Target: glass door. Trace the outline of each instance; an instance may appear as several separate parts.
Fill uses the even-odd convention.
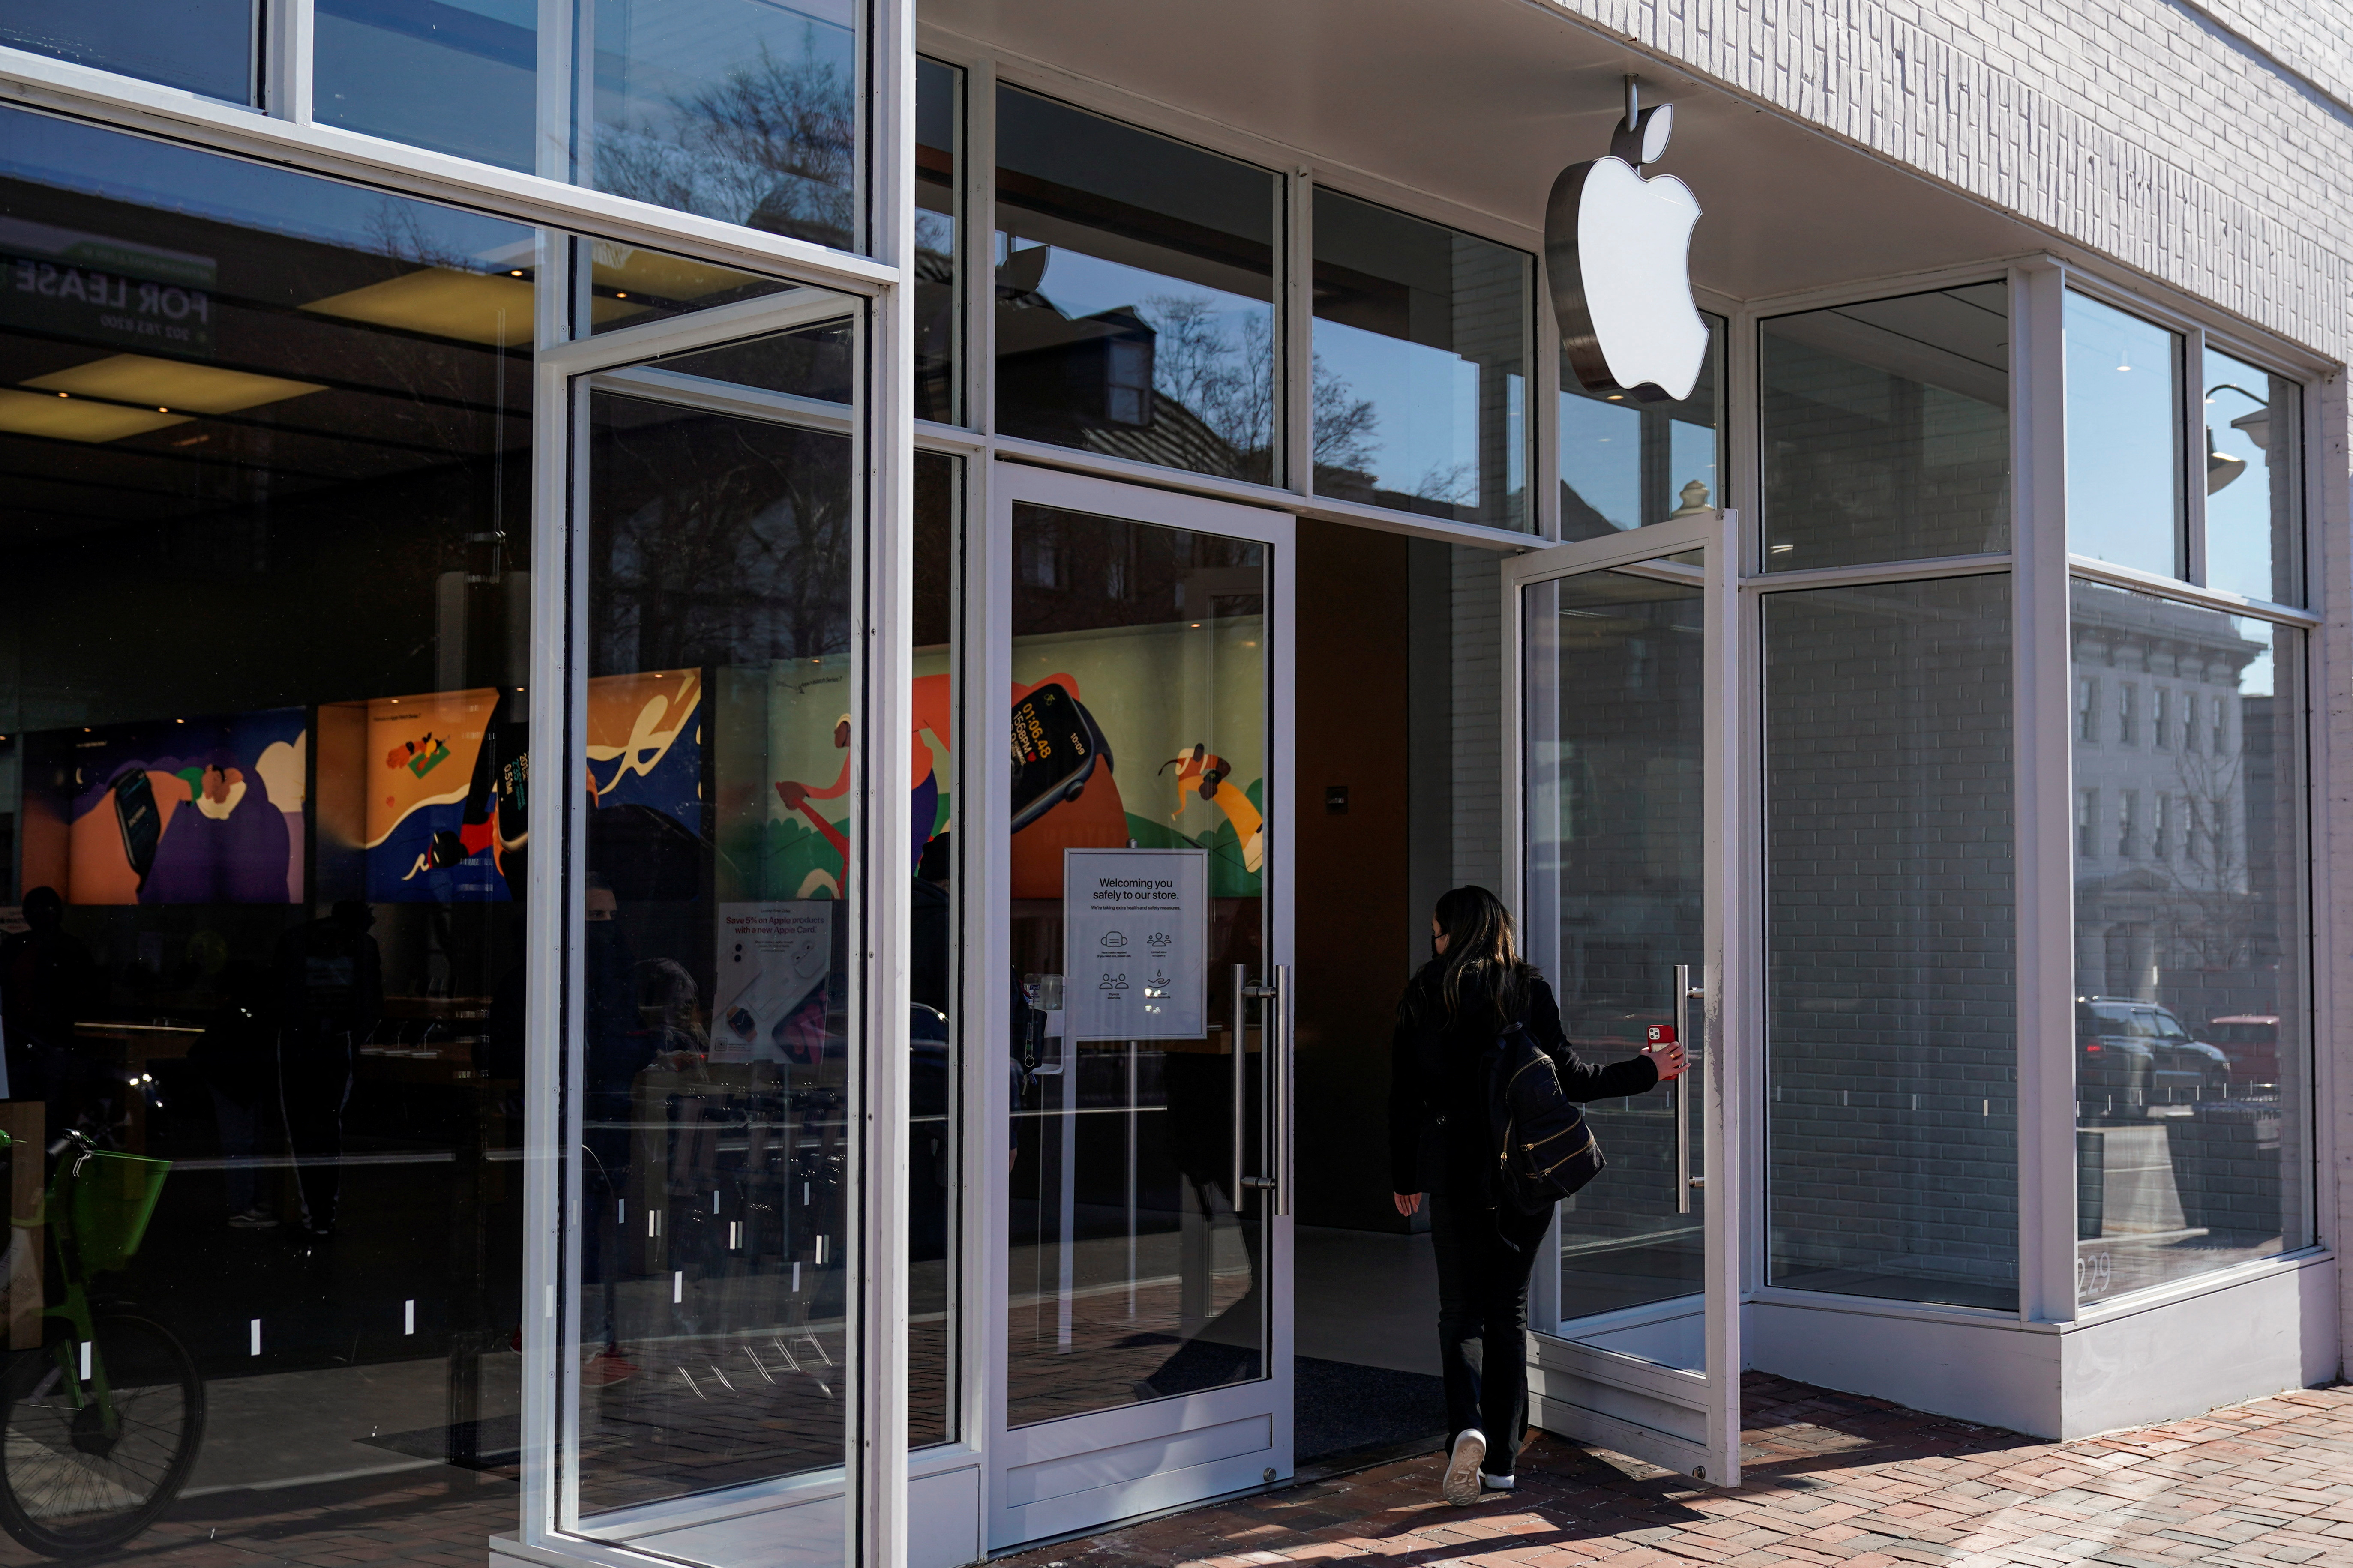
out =
[[[849,1536],[846,1459],[859,1427],[860,1110],[873,1085],[857,973],[872,865],[860,813],[866,679],[859,649],[859,432],[850,398],[857,330],[854,302],[802,289],[737,324],[690,321],[564,351],[569,460],[568,560],[572,631],[560,700],[533,709],[565,749],[539,777],[574,825],[555,839],[568,909],[565,1027],[555,1047],[564,1125],[542,1134],[560,1151],[561,1245],[540,1262],[551,1336],[531,1343],[554,1394],[554,1528],[687,1563],[738,1563],[747,1538],[794,1560],[841,1561]],[[476,830],[516,864],[526,847],[512,826],[531,781],[525,737],[516,726],[486,746],[450,847]]]
[[[1003,1101],[986,1111],[1005,1152],[985,1163],[1001,1187],[990,1212],[1004,1327],[995,1344],[989,1543],[1006,1546],[1258,1484],[1290,1473],[1288,867],[1273,802],[1287,800],[1291,517],[1005,464],[993,476],[991,633],[979,689],[1008,704],[987,721],[1009,726],[1010,764],[987,788],[991,917],[979,959],[1002,984]]]
[[[1738,796],[1733,584],[1736,558],[1732,514],[1711,512],[1516,558],[1505,570],[1505,614],[1521,644],[1516,703],[1521,763],[1522,916],[1531,958],[1553,978],[1573,1048],[1591,1061],[1619,1059],[1671,1035],[1686,1044],[1693,1068],[1665,1092],[1587,1108],[1608,1166],[1561,1209],[1532,1306],[1531,1421],[1722,1486],[1738,1481],[1737,1121],[1742,1056],[1725,1024],[1735,1012]]]

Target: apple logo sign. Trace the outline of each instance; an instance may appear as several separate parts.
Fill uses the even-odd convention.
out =
[[[1566,355],[1579,383],[1591,393],[1627,393],[1641,401],[1681,400],[1690,395],[1708,352],[1708,331],[1691,298],[1688,242],[1701,210],[1689,187],[1672,175],[1646,179],[1637,171],[1662,156],[1672,132],[1672,105],[1637,111],[1630,81],[1628,114],[1612,139],[1611,154],[1569,167],[1554,182],[1545,223],[1546,268]]]

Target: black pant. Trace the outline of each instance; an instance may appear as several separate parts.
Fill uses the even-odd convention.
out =
[[[297,1186],[304,1226],[322,1235],[332,1229],[339,1194],[343,1112],[353,1083],[353,1042],[351,1034],[290,1029],[280,1032],[279,1042],[279,1087],[280,1110],[290,1148],[297,1162]]]
[[[1514,1468],[1525,1421],[1527,1289],[1539,1243],[1550,1221],[1549,1211],[1531,1217],[1489,1210],[1475,1193],[1461,1196],[1443,1192],[1430,1194],[1431,1234],[1439,1283],[1439,1330],[1450,1438],[1467,1428],[1480,1428],[1487,1443],[1486,1474],[1508,1477]]]

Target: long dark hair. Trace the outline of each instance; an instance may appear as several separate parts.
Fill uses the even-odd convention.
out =
[[[1447,942],[1446,952],[1432,962],[1438,968],[1437,991],[1450,1020],[1501,1030],[1520,1019],[1535,970],[1519,957],[1511,914],[1497,895],[1482,887],[1468,884],[1450,890],[1438,899],[1433,915]]]

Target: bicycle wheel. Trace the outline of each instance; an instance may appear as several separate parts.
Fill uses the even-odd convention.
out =
[[[192,1357],[171,1333],[143,1318],[115,1316],[97,1320],[89,1356],[90,1379],[81,1378],[80,1346],[69,1346],[62,1360],[55,1345],[18,1357],[0,1380],[0,1529],[31,1550],[54,1557],[75,1557],[118,1546],[142,1531],[168,1507],[187,1478],[201,1441],[205,1412],[204,1388]]]

